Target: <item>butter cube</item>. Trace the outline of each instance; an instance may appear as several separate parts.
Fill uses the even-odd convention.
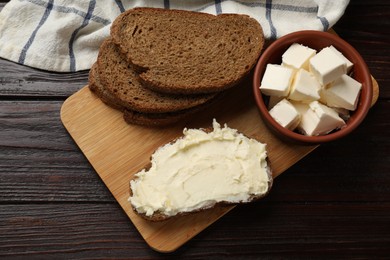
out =
[[[338,113],[332,109],[322,104],[317,101],[314,101],[308,104],[296,102],[292,103],[296,109],[301,115],[301,119],[297,127],[298,130],[302,132],[306,135],[313,136],[324,135],[336,129],[340,128],[346,124],[343,119],[339,117]]]
[[[299,69],[302,68],[308,70],[309,70],[309,62],[310,58],[314,56],[316,54],[316,50],[310,48],[297,43],[294,43],[288,48],[282,56],[282,65],[285,66],[291,67],[295,69]]]
[[[274,64],[268,64],[265,71],[264,75],[262,79],[260,89],[263,94],[273,96],[285,97],[288,95],[294,72],[293,69]]]
[[[328,47],[341,58],[343,59],[346,65],[347,71],[348,74],[351,70],[353,66],[353,63],[349,60],[339,51],[332,45]]]
[[[314,74],[318,81],[323,85],[325,85],[335,80],[339,77],[347,72],[346,65],[343,59],[328,47],[323,49],[313,57],[309,60],[309,66],[310,72]]]
[[[361,83],[347,75],[342,75],[326,88],[321,89],[321,99],[326,104],[331,107],[335,107],[349,109],[347,110],[353,111],[356,109],[359,98],[359,95],[362,87]]]
[[[308,103],[312,101],[319,100],[321,95],[319,94],[321,87],[320,83],[316,79],[312,74],[307,71],[303,69],[299,69],[295,76],[295,78],[291,86],[290,90],[289,99],[297,101],[300,101]]]
[[[301,116],[301,120],[302,120],[302,116],[310,109],[309,103],[305,103],[297,101],[295,101],[291,100],[290,102],[298,112]],[[301,121],[300,124],[302,123]]]
[[[272,108],[269,112],[272,117],[282,126],[288,129],[293,130],[296,128],[299,123],[300,119],[300,115],[293,105],[286,99],[283,99]]]

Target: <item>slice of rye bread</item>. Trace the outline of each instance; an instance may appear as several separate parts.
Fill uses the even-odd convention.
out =
[[[204,13],[178,10],[170,10],[154,8],[134,8],[123,13],[112,23],[111,34],[113,40],[138,72],[144,85],[156,91],[168,93],[208,93],[220,91],[236,84],[253,68],[259,57],[264,44],[264,36],[260,24],[254,19],[246,15],[230,14],[213,15]]]
[[[183,119],[191,114],[193,114],[189,112],[191,111],[179,113],[162,113],[158,114],[154,113],[139,113],[134,111],[128,110],[124,110],[124,116],[123,114],[124,119],[128,124],[132,124],[150,127],[164,127],[169,126]]]
[[[123,117],[126,122],[130,124],[134,124],[138,125],[154,127],[163,127],[168,126],[177,122],[193,114],[207,106],[211,101],[201,105],[188,109],[175,112],[159,113],[142,113],[134,111],[127,109],[117,103],[116,97],[106,90],[103,84],[101,84],[99,77],[98,67],[97,63],[94,63],[90,71],[89,76],[89,81],[88,86],[90,90],[94,93],[107,105],[113,108],[123,112]]]
[[[146,215],[146,213],[142,213],[138,212],[136,208],[132,204],[132,208],[135,213],[147,221],[156,222],[164,221],[170,219],[188,215],[222,206],[245,204],[251,203],[266,197],[269,193],[273,185],[273,179],[272,167],[268,157],[266,157],[267,166],[266,169],[266,173],[268,177],[268,188],[266,192],[258,195],[252,195],[247,202],[234,202],[234,203],[226,201],[222,201],[208,207],[204,207],[194,211],[186,212],[181,212],[173,216],[169,216],[160,211],[156,211],[150,216]],[[213,128],[206,128],[204,129],[200,129],[207,133],[213,132]],[[144,169],[147,171],[152,167],[152,163],[150,161]],[[134,195],[131,188],[131,184],[130,183],[129,192],[130,197]],[[173,144],[173,143],[182,137],[177,138],[172,140],[169,144]],[[162,145],[155,150],[156,151],[163,147]],[[138,177],[134,177],[134,181],[135,179]]]
[[[94,93],[107,105],[113,108],[122,111],[125,109],[120,105],[118,105],[118,103],[115,98],[110,92],[106,91],[105,87],[101,84],[99,77],[98,66],[96,62],[92,65],[92,66],[89,73],[88,82],[88,86],[90,90]]]
[[[99,71],[99,77],[101,82],[105,87],[106,91],[111,93],[115,98],[117,105],[125,107],[127,109],[143,113],[160,113],[173,112],[188,109],[205,103],[216,96],[215,94],[197,95],[180,95],[164,94],[158,93],[142,86],[137,73],[133,70],[132,66],[123,56],[117,47],[109,37],[102,44],[100,48],[97,60]]]

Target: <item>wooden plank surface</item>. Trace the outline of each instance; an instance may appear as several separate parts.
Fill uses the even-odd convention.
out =
[[[59,204],[46,204],[0,205],[0,218],[7,220],[0,224],[0,259],[168,259],[258,259],[265,255],[269,259],[274,259],[309,258],[320,255],[327,259],[341,258],[346,259],[370,259],[385,259],[389,242],[388,236],[390,206],[388,202],[377,205],[356,204],[302,203],[274,203],[273,194],[257,204],[241,206],[232,211],[179,249],[175,253],[161,255],[148,247],[125,214],[118,214],[121,210],[117,204],[109,203],[93,204],[67,203],[66,210]],[[252,216],[243,221],[242,216]]]
[[[229,127],[235,128],[247,135],[267,144],[267,150],[274,177],[276,177],[318,146],[300,145],[283,142],[274,136],[263,123],[254,102],[249,78],[241,84],[231,90],[220,100],[204,111],[196,115],[189,121],[167,128],[149,128],[126,124],[122,117],[122,113],[107,106],[89,90],[87,86],[66,100],[61,110],[61,119],[69,132],[111,192],[148,244],[157,251],[168,252],[175,250],[232,209],[234,206],[217,208],[199,213],[158,223],[152,223],[144,220],[134,213],[128,201],[129,193],[129,182],[133,177],[133,175],[149,163],[150,155],[160,146],[180,136],[184,127],[193,128],[210,127],[213,117],[222,124],[227,123]],[[375,83],[374,99],[376,101],[378,94],[378,87]]]

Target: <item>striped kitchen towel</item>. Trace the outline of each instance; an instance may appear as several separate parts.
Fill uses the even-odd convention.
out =
[[[96,59],[99,46],[103,40],[108,36],[111,23],[121,12],[134,7],[154,7],[189,10],[214,14],[229,13],[247,14],[259,21],[263,28],[265,37],[269,39],[274,39],[294,31],[307,29],[320,30],[327,30],[334,25],[344,12],[350,0],[340,0],[336,1],[326,0],[224,0],[127,0],[98,1],[94,0],[12,0],[3,7],[0,13],[0,57],[22,64],[36,68],[52,71],[63,72],[71,72],[89,69]]]

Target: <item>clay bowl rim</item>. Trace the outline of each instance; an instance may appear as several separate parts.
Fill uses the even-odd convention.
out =
[[[254,71],[253,82],[253,91],[256,104],[265,123],[271,130],[284,139],[295,142],[310,144],[318,144],[333,141],[339,139],[348,135],[360,125],[366,116],[371,106],[373,92],[371,75],[365,62],[356,49],[337,35],[327,32],[308,30],[290,33],[276,40],[267,47],[256,64]],[[272,118],[268,110],[262,94],[259,88],[262,76],[268,63],[272,63],[281,64],[281,56],[288,47],[294,43],[299,43],[317,50],[317,51],[325,47],[332,45],[355,65],[352,69],[353,77],[361,83],[362,87],[358,104],[357,109],[351,113],[350,119],[346,122],[346,126],[339,130],[330,133],[326,135],[316,136],[307,136],[287,129],[283,127]],[[279,63],[275,62],[279,59]]]

